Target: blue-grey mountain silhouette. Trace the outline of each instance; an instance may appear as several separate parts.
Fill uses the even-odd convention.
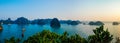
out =
[[[53,19],[52,20],[50,23],[50,26],[53,28],[60,28],[61,26],[59,20],[57,18],[55,18]]]

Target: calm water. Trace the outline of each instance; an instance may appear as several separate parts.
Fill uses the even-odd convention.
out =
[[[4,31],[0,32],[0,40],[3,41],[5,39],[9,39],[9,38],[14,36],[15,38],[19,38],[23,40],[25,40],[29,37],[37,33],[42,31],[43,30],[49,30],[53,32],[55,32],[59,34],[61,34],[66,31],[71,35],[72,34],[78,34],[83,37],[86,38],[90,35],[95,34],[91,31],[94,29],[100,26],[93,26],[80,24],[75,26],[65,24],[61,24],[61,28],[59,29],[52,29],[49,25],[49,24],[43,26],[37,25],[25,25],[25,26],[13,24],[11,25],[1,25],[3,26],[3,30]],[[107,29],[108,27],[108,29],[113,36],[114,34],[114,37],[120,37],[120,25],[113,26],[112,23],[105,23],[105,29]],[[22,29],[25,28],[24,36],[22,39]]]

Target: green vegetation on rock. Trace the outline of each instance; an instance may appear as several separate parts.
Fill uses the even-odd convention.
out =
[[[83,38],[77,34],[73,35],[70,35],[66,32],[64,32],[64,33],[60,35],[56,33],[52,32],[48,30],[44,30],[41,32],[34,35],[30,37],[26,40],[23,41],[23,43],[110,43],[112,41],[113,37],[114,36],[110,35],[111,34],[107,31],[109,30],[104,30],[103,26],[100,26],[100,27],[93,30],[94,34],[95,35],[91,35],[87,38],[89,39],[87,40],[84,38]],[[18,39],[16,39],[12,37],[12,38],[9,39],[11,40],[5,40],[6,43],[17,43],[21,41]],[[118,40],[119,40],[119,39],[118,38]]]
[[[53,32],[51,32],[48,30],[43,30],[42,32],[37,34],[30,37],[26,40],[25,39],[24,43],[87,43],[87,40],[86,40],[78,35],[77,34],[72,36],[68,36],[67,32],[65,32],[61,35],[57,34]]]
[[[88,42],[91,43],[110,43],[112,41],[113,37],[113,35],[110,35],[109,31],[108,33],[108,28],[105,32],[104,27],[105,26],[100,26],[100,27],[93,30],[93,31],[95,35],[90,35],[88,38]]]
[[[5,39],[5,43],[20,43],[20,39],[16,39],[13,37],[9,38],[11,39]]]

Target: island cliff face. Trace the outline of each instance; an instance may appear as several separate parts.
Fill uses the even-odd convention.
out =
[[[2,26],[0,24],[0,32],[2,30]]]
[[[50,23],[50,26],[53,28],[60,28],[61,26],[59,20],[57,18],[55,18],[53,19],[52,20]]]

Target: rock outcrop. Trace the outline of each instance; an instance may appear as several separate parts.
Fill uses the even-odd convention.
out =
[[[59,20],[57,18],[55,18],[53,19],[52,20],[50,23],[50,26],[53,28],[60,28],[61,26]]]
[[[100,21],[94,22],[90,21],[92,22],[89,22],[89,25],[104,25],[104,23]]]
[[[0,24],[0,32],[3,28]]]
[[[120,25],[118,24],[120,23],[116,22],[111,23],[114,25]]]
[[[29,24],[29,20],[27,18],[21,17],[19,19],[18,17],[16,21],[15,19],[15,23],[18,24]]]

